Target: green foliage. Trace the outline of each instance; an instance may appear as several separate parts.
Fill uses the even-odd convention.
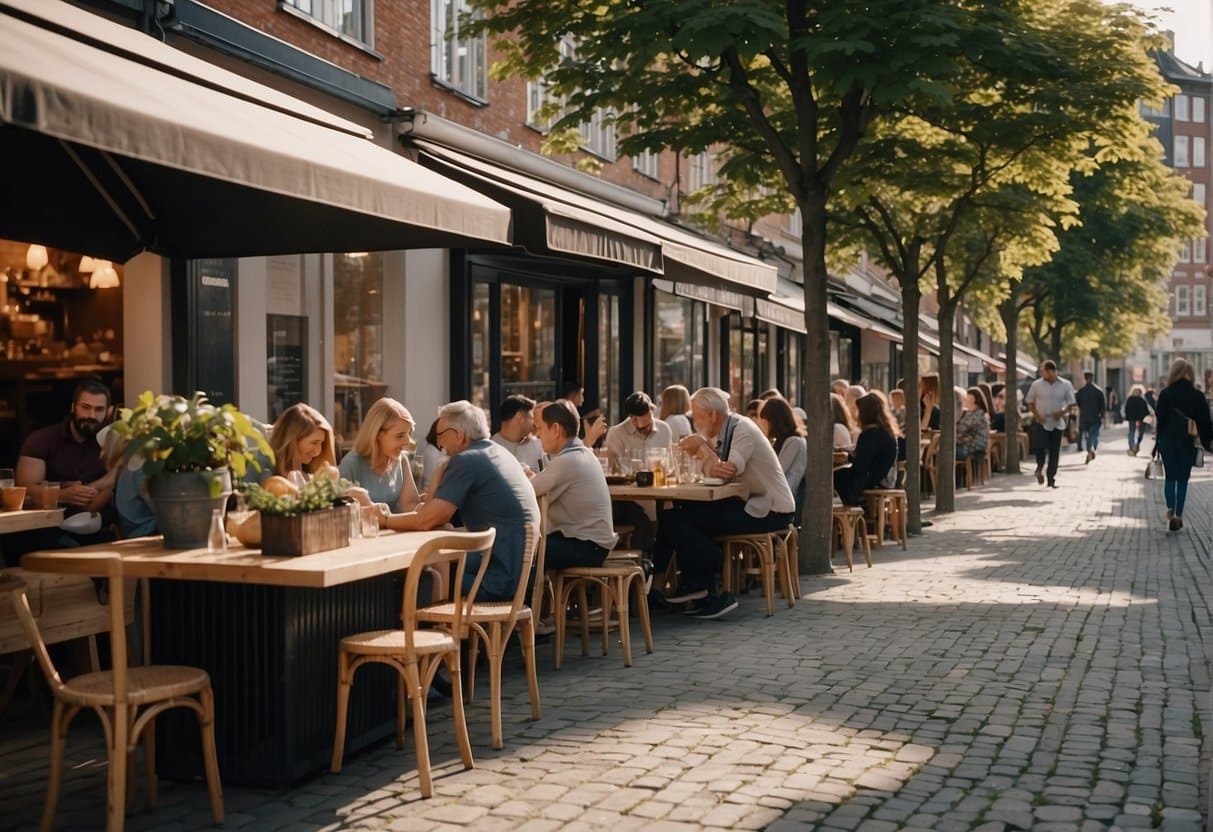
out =
[[[250,508],[266,514],[285,515],[292,515],[331,508],[354,484],[344,478],[336,481],[327,476],[320,475],[313,477],[300,487],[297,495],[276,496],[255,483],[249,484],[247,488],[247,503]]]
[[[260,470],[257,451],[272,461],[273,453],[265,437],[248,416],[229,403],[218,407],[209,403],[202,392],[197,392],[189,399],[175,395],[155,395],[149,390],[140,395],[134,408],[123,408],[112,428],[126,444],[122,458],[132,465],[141,460],[144,473],[149,479],[162,471],[209,471],[228,466],[237,478],[242,478],[250,468]],[[211,479],[212,495],[217,497],[218,479]]]

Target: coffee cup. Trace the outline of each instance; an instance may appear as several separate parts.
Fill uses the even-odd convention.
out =
[[[0,505],[2,505],[4,511],[15,511],[21,509],[24,501],[27,489],[23,486],[5,486],[0,489]]]
[[[654,483],[654,475],[652,471],[640,470],[635,473],[635,481],[637,486],[644,487],[651,487]]]

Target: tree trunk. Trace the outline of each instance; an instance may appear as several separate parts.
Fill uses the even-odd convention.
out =
[[[1004,396],[1005,435],[1007,439],[1005,459],[1005,471],[1009,474],[1020,474],[1020,465],[1018,436],[1019,431],[1018,384],[1018,369],[1017,358],[1018,346],[1019,291],[1017,282],[1012,289],[1011,295],[1000,305],[1000,315],[1006,331],[1006,366]]]
[[[833,422],[829,394],[829,324],[827,310],[827,270],[825,258],[826,223],[825,194],[808,194],[801,207],[804,222],[802,235],[807,349],[801,373],[803,394],[800,404],[807,414],[807,460],[805,498],[802,511],[799,559],[801,570],[808,574],[827,574],[832,572],[830,561],[833,490],[832,468]]]
[[[957,301],[949,294],[944,271],[937,265],[940,336],[939,374],[940,380],[940,440],[937,459],[935,505],[935,513],[952,513],[955,509],[956,418],[955,373],[953,346],[953,325]]]
[[[901,277],[901,290],[903,326],[902,374],[906,404],[906,476],[904,486],[907,495],[908,517],[908,531],[917,535],[922,531],[921,504],[921,451],[920,440],[922,429],[918,365],[920,288],[916,278]],[[913,267],[914,271],[906,270],[907,275],[917,275],[917,262],[908,265]]]
[[[1062,366],[1062,327],[1055,323],[1050,334],[1050,355],[1041,358],[1051,358],[1057,363],[1059,367]]]

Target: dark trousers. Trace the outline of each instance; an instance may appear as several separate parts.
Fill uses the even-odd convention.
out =
[[[544,570],[577,567],[600,567],[610,551],[591,541],[569,538],[557,531],[547,536]]]
[[[772,513],[756,519],[745,512],[745,502],[737,497],[721,501],[676,503],[673,509],[661,514],[653,556],[656,572],[660,574],[668,567],[673,553],[677,553],[680,573],[679,590],[713,590],[715,574],[722,560],[722,551],[713,538],[725,535],[776,531],[785,528],[793,522],[793,513]]]
[[[1057,470],[1061,443],[1064,431],[1060,429],[1047,430],[1037,423],[1034,428],[1035,456],[1038,470],[1045,466],[1047,457],[1047,479],[1050,484],[1054,482]]]
[[[1164,496],[1167,507],[1172,510],[1176,516],[1182,517],[1185,504],[1189,480],[1195,457],[1195,447],[1191,444],[1185,443],[1178,445],[1165,444],[1160,443],[1158,449],[1163,461],[1165,471]]]

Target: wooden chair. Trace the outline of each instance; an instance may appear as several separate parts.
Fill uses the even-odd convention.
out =
[[[634,594],[634,601],[639,615],[647,653],[652,653],[654,648],[645,582],[644,569],[636,562],[617,559],[612,562],[609,556],[601,567],[575,567],[558,570],[554,572],[554,592],[556,627],[554,646],[554,664],[556,669],[561,668],[568,623],[568,607],[573,591],[578,592],[579,618],[583,656],[588,655],[590,620],[587,587],[598,586],[601,596],[601,617],[602,655],[608,655],[612,611],[616,613],[626,668],[632,665],[629,594]]]
[[[781,592],[789,608],[795,605],[795,594],[792,588],[787,548],[780,543],[786,529],[775,532],[727,535],[716,538],[716,542],[721,546],[723,554],[725,589],[730,592],[739,589],[746,575],[758,575],[761,580],[768,616],[773,615],[775,583],[778,574]]]
[[[83,707],[95,709],[104,729],[108,755],[107,798],[107,829],[111,832],[124,828],[131,755],[142,739],[145,757],[146,799],[149,810],[154,809],[156,797],[155,754],[155,718],[166,710],[183,707],[193,710],[199,719],[202,751],[213,822],[222,823],[224,811],[214,737],[214,702],[209,675],[202,669],[168,665],[128,667],[122,559],[108,556],[104,561],[109,590],[111,670],[83,674],[64,682],[55,668],[30,608],[23,580],[12,575],[0,576],[0,594],[11,594],[14,608],[36,657],[46,677],[54,699],[51,728],[50,766],[46,802],[40,825],[42,830],[51,830],[59,794],[67,734],[72,720]],[[143,585],[145,622],[150,608]],[[148,639],[145,633],[145,657],[149,656]]]
[[[832,515],[833,531],[845,554],[849,571],[853,571],[853,551],[857,539],[861,544],[866,563],[870,569],[873,565],[865,518],[865,513],[862,507],[840,505],[833,508]]]
[[[461,691],[460,640],[451,632],[461,632],[489,561],[496,530],[490,529],[481,533],[452,533],[429,540],[419,548],[405,576],[402,612],[402,628],[367,632],[347,637],[341,640],[338,663],[337,712],[331,771],[340,772],[343,759],[349,694],[356,669],[368,663],[384,663],[398,672],[396,746],[403,747],[405,700],[411,698],[415,744],[421,795],[429,799],[433,792],[425,717],[427,693],[441,662],[449,672],[453,691]],[[456,564],[450,591],[454,613],[453,629],[418,629],[417,591],[421,575],[435,564],[452,561]],[[455,733],[465,770],[474,767],[462,696],[455,694],[452,698]],[[467,552],[483,552],[471,590],[465,597],[462,592]]]
[[[923,494],[932,494],[936,491],[937,467],[940,439],[940,434],[932,431],[928,443],[923,451],[922,462]]]
[[[795,523],[788,526],[785,530],[776,534],[779,545],[783,548],[787,566],[789,581],[793,596],[797,601],[803,597],[800,587],[799,558],[799,530]]]
[[[971,456],[966,458],[954,460],[955,473],[960,476],[964,484],[965,490],[971,490],[974,476],[974,470]]]
[[[891,531],[893,539],[899,541],[903,550],[907,548],[908,504],[904,489],[867,489],[862,492],[867,508],[867,517],[872,519],[873,540],[878,549],[883,546],[886,525]]]
[[[434,624],[461,639],[467,638],[469,647],[466,699],[472,702],[475,685],[475,669],[480,640],[484,642],[490,670],[490,709],[493,749],[504,748],[501,717],[501,681],[504,653],[514,630],[518,629],[522,648],[532,709],[532,719],[538,720],[541,716],[535,656],[535,608],[523,603],[533,574],[538,584],[542,583],[545,543],[534,525],[527,524],[523,559],[518,586],[512,602],[474,602],[462,617],[453,601],[418,609],[417,618],[419,622]],[[457,631],[456,626],[461,620],[463,629]]]

